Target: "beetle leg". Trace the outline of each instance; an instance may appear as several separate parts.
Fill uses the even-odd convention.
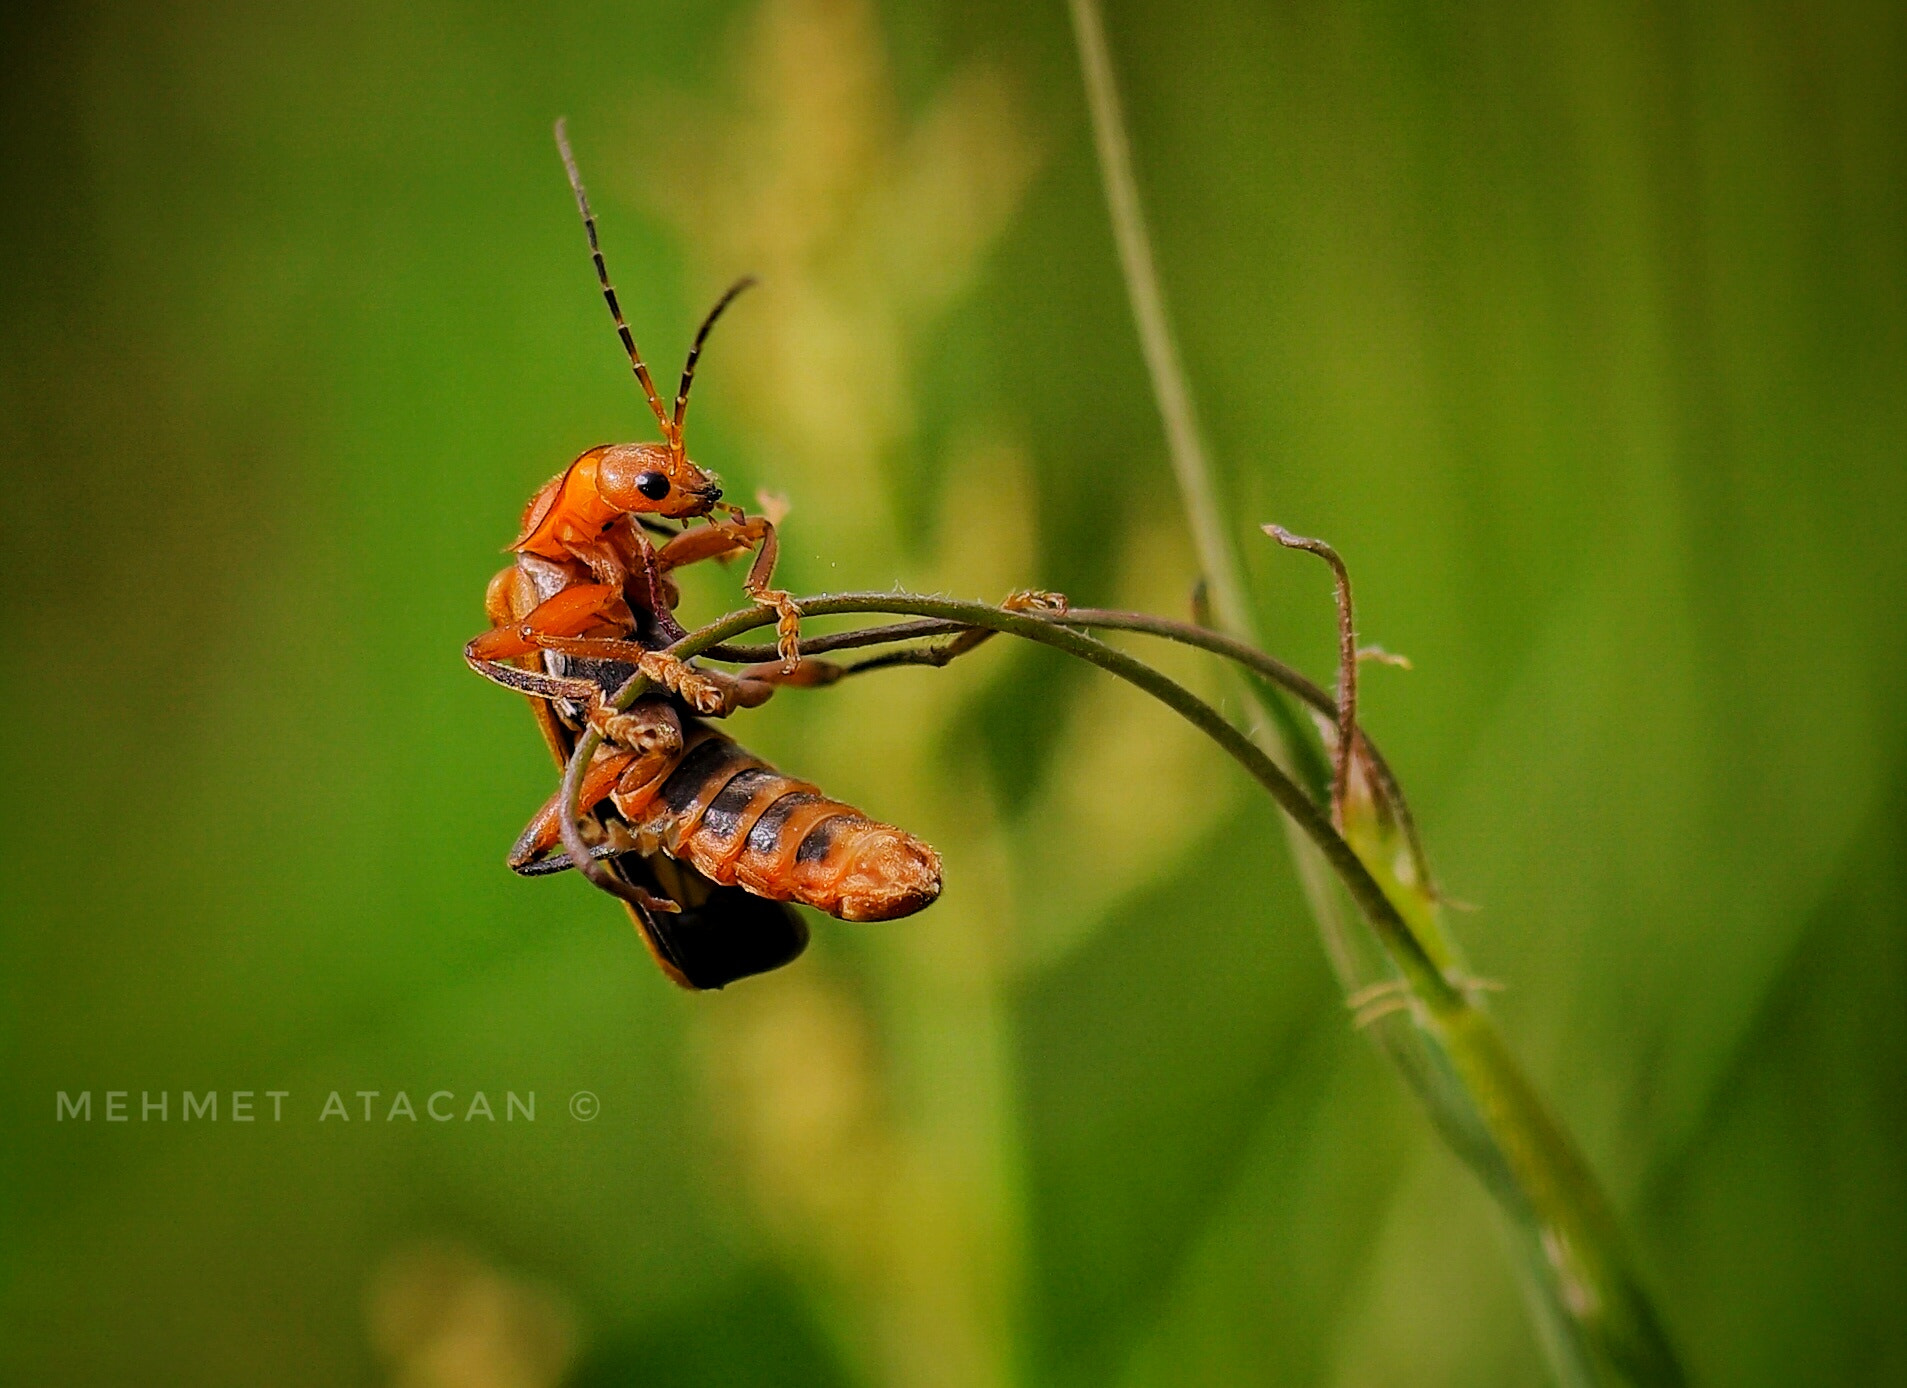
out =
[[[577,804],[579,813],[587,814],[618,788],[645,785],[666,773],[681,755],[683,731],[679,716],[665,700],[642,700],[630,712],[616,712],[597,700],[589,707],[588,723],[606,739],[586,770]],[[506,859],[511,869],[523,874],[560,843],[561,790],[534,815]],[[601,841],[602,830],[594,820],[585,821],[586,838],[593,831]]]
[[[1069,599],[1063,594],[1046,590],[1022,589],[1013,591],[1001,604],[1006,611],[1021,612],[1039,611],[1063,615],[1069,610]]]
[[[494,683],[534,698],[549,700],[567,700],[582,706],[601,696],[601,689],[592,681],[554,676],[539,671],[527,670],[507,662],[484,659],[473,654],[467,644],[465,652],[466,661],[474,671]]]
[[[701,669],[665,652],[644,652],[635,662],[640,672],[653,683],[680,697],[699,714],[710,717],[725,717],[738,707],[747,706],[735,676],[726,673]]]
[[[740,694],[735,677],[719,672],[700,669],[675,656],[663,652],[643,651],[634,661],[640,673],[653,683],[680,697],[699,714],[711,717],[725,717],[740,705]]]
[[[737,510],[730,517],[713,518],[707,527],[691,530],[666,543],[657,553],[658,568],[663,572],[708,559],[726,559],[752,549],[756,554],[742,586],[749,597],[759,604],[773,608],[777,614],[777,642],[785,671],[791,675],[801,660],[798,648],[800,614],[791,594],[770,586],[778,555],[778,539],[773,522],[765,516],[749,517]]]
[[[587,713],[588,725],[600,733],[605,741],[635,754],[636,758],[623,773],[621,780],[652,779],[682,751],[683,731],[679,717],[673,708],[661,700],[640,700],[628,712],[618,712],[599,702],[594,703]]]
[[[520,874],[533,875],[537,861],[560,841],[559,819],[563,809],[560,790],[537,811],[505,858],[509,867]],[[623,774],[636,761],[635,753],[606,743],[596,754],[586,772],[578,801],[578,812],[586,815],[615,789]],[[602,827],[592,818],[584,821],[584,837],[602,841]]]
[[[731,677],[737,684],[737,708],[755,708],[766,702],[778,689],[786,687],[824,687],[836,683],[850,669],[834,662],[813,658],[805,658],[791,671],[780,660],[746,667],[735,672]]]
[[[634,666],[650,682],[684,699],[699,714],[722,718],[738,707],[754,707],[736,687],[735,676],[702,669],[664,651],[655,651],[637,642],[617,638],[552,635],[534,631],[525,626],[510,635],[537,650],[547,650],[578,658],[614,661]],[[522,687],[514,678],[500,677],[481,666],[482,655],[473,653],[478,641],[466,648],[466,659],[495,682]]]
[[[696,669],[680,659],[613,635],[633,629],[635,619],[617,589],[603,584],[574,584],[556,593],[518,621],[499,624],[466,645],[466,659],[484,673],[497,662],[549,649],[577,657],[623,661],[636,666],[646,678],[682,697],[700,713],[721,717],[738,705],[732,677]]]
[[[543,647],[543,639],[551,637],[571,638],[632,630],[635,618],[616,587],[606,584],[572,584],[553,595],[517,621],[499,623],[469,643],[466,654],[473,660],[500,660],[532,654]]]
[[[708,526],[687,529],[667,542],[656,551],[656,564],[659,572],[666,574],[671,570],[712,559],[725,561],[753,548],[752,536],[738,534],[732,525],[713,519]]]
[[[744,581],[744,592],[758,604],[773,608],[777,614],[777,644],[782,658],[783,674],[793,675],[801,661],[799,650],[799,609],[789,592],[769,586],[778,557],[778,538],[773,524],[763,516],[744,523],[758,530],[756,556]]]
[[[669,897],[656,895],[640,885],[631,884],[628,889],[636,904],[648,911],[666,914],[675,914],[681,912],[682,906]]]

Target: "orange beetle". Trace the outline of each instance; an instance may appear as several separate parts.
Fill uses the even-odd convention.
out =
[[[938,898],[941,880],[938,855],[923,842],[775,770],[699,719],[757,705],[782,685],[831,683],[840,668],[798,655],[798,610],[788,594],[769,586],[778,548],[773,523],[722,503],[720,481],[687,458],[682,432],[695,366],[714,322],[751,280],[740,280],[719,299],[694,337],[672,413],[665,412],[619,307],[599,246],[593,217],[560,121],[555,130],[604,296],[629,359],[663,433],[663,442],[604,445],[588,450],[532,497],[511,550],[517,558],[490,583],[485,605],[492,627],[466,645],[466,661],[486,677],[527,694],[555,760],[564,766],[586,724],[605,737],[584,776],[579,803],[592,856],[604,864],[655,960],[678,985],[705,990],[788,963],[807,945],[807,928],[785,903],[804,903],[847,920],[885,920],[912,914]],[[779,660],[728,675],[695,667],[662,649],[685,634],[674,618],[676,567],[750,550],[756,554],[743,586],[751,598],[776,610]],[[560,844],[561,792],[534,817],[508,857],[512,869],[534,877],[573,866]],[[626,712],[611,712],[606,697],[638,671],[658,688]],[[675,529],[665,522],[696,520],[708,525]],[[667,536],[658,548],[648,530]]]

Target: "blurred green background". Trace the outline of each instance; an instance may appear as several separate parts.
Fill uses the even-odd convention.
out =
[[[1195,574],[1105,224],[1064,6],[781,0],[688,7],[205,4],[10,7],[2,38],[0,525],[14,674],[6,681],[0,1375],[16,1383],[770,1384],[1540,1384],[1545,1375],[1487,1205],[1337,1000],[1264,798],[1160,709],[1003,641],[957,666],[789,695],[736,723],[750,745],[941,847],[948,891],[916,921],[817,928],[798,966],[714,996],[680,995],[655,972],[616,906],[573,880],[516,881],[501,855],[555,778],[526,710],[459,660],[525,497],[584,447],[650,428],[599,303],[548,127],[566,113],[635,333],[667,379],[701,310],[734,274],[761,273],[705,359],[691,445],[739,494],[786,493],[784,572],[795,590],[904,585],[986,598],[1028,585],[1182,614]],[[1359,578],[1363,632],[1417,665],[1367,671],[1365,715],[1412,793],[1467,945],[1514,1045],[1606,1178],[1697,1381],[1738,1384],[1907,1382],[1907,641],[1907,15],[1887,4],[1116,4],[1108,16],[1165,279],[1271,647],[1328,675],[1332,632],[1323,571],[1256,536],[1267,519],[1334,540]],[[692,616],[736,605],[733,569],[689,585]],[[182,1091],[222,1091],[220,1121],[182,1121]],[[1165,665],[1238,707],[1220,673],[1168,655]],[[92,1121],[57,1120],[59,1091],[92,1093]],[[231,1122],[234,1089],[267,1121]]]

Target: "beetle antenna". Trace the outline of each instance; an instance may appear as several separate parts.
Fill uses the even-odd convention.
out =
[[[737,296],[758,282],[752,275],[740,278],[727,289],[709,312],[695,335],[687,357],[674,407],[673,431],[676,444],[680,449],[689,393],[696,366],[705,342],[717,320]]]
[[[589,247],[602,292],[634,372],[667,439],[674,443],[674,435],[670,420],[664,410],[650,375],[624,318],[599,245],[596,223],[566,135],[566,120],[559,118],[554,127],[555,138],[586,230]]]

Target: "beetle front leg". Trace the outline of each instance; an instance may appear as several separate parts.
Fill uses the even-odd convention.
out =
[[[727,517],[711,517],[708,527],[688,531],[663,546],[657,553],[658,570],[664,572],[708,559],[726,559],[752,549],[756,554],[743,584],[745,593],[756,603],[773,609],[777,615],[777,645],[784,673],[792,674],[800,663],[799,642],[799,610],[791,594],[770,586],[778,555],[778,539],[773,522],[766,516],[751,517],[733,507]]]
[[[752,599],[774,609],[774,643],[782,655],[782,674],[791,676],[801,664],[801,608],[795,605],[795,595],[779,587],[769,587],[769,576],[774,573],[774,528],[766,519],[763,523],[767,532],[753,563],[748,565],[748,578],[741,587]]]
[[[758,604],[773,608],[777,614],[777,646],[782,659],[783,675],[793,675],[801,663],[799,647],[799,627],[800,611],[791,593],[771,587],[771,579],[778,557],[778,538],[773,524],[763,516],[743,524],[758,528],[756,556],[744,581],[744,592]]]

